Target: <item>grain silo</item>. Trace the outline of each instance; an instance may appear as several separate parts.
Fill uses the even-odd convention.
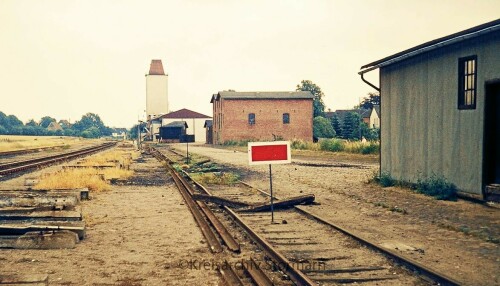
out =
[[[151,61],[149,72],[146,76],[146,114],[148,119],[153,118],[160,115],[165,114],[169,112],[168,105],[168,75],[164,71],[162,61],[158,59],[155,59]]]

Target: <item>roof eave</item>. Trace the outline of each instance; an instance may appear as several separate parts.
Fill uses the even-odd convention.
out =
[[[361,67],[359,74],[363,74],[372,70],[386,66],[406,59],[427,52],[462,41],[480,36],[495,31],[500,30],[500,19],[499,19],[466,30],[431,41],[425,43],[403,51],[368,64]]]

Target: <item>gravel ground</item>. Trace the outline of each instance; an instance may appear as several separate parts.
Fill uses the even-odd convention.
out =
[[[496,206],[488,206],[461,200],[455,202],[441,201],[400,188],[382,188],[376,185],[367,183],[377,169],[377,164],[360,161],[350,161],[344,157],[341,162],[323,158],[302,156],[291,164],[273,166],[273,188],[277,197],[287,197],[313,193],[320,204],[307,207],[313,212],[333,222],[375,242],[384,247],[396,250],[404,255],[450,276],[468,285],[500,285],[500,250],[498,242],[500,238],[500,209]],[[211,158],[215,161],[238,170],[243,175],[242,179],[264,190],[269,189],[268,166],[248,166],[248,154],[241,152],[204,146],[189,145],[190,152]],[[185,151],[185,145],[174,145],[177,149]]]
[[[48,274],[50,285],[219,285],[219,276],[214,268],[201,269],[195,264],[204,261],[211,261],[213,256],[191,214],[181,196],[160,164],[153,157],[145,156],[131,166],[138,174],[130,180],[131,185],[113,186],[112,191],[92,194],[92,200],[83,202],[82,207],[85,220],[87,224],[87,237],[79,243],[75,249],[57,250],[24,250],[0,249],[0,274]],[[23,178],[17,178],[17,182],[23,182]]]

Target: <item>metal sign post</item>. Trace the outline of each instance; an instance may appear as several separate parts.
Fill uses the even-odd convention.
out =
[[[249,165],[256,165],[269,164],[270,191],[271,201],[271,223],[274,223],[274,199],[272,183],[272,164],[282,164],[291,163],[291,154],[290,143],[287,141],[276,141],[272,142],[248,142]]]
[[[270,186],[271,204],[271,223],[275,222],[274,221],[274,213],[273,196],[272,179],[272,171],[271,164],[269,164],[269,170]]]
[[[187,139],[186,142],[186,164],[189,164],[189,147],[188,149],[189,143]]]

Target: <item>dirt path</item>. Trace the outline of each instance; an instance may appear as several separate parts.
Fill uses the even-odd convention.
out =
[[[343,164],[330,160],[314,158],[309,160],[303,156],[293,164],[273,166],[273,187],[277,197],[287,197],[310,193],[314,193],[320,205],[309,207],[313,212],[378,243],[384,247],[396,250],[409,257],[451,276],[467,285],[500,285],[500,250],[499,246],[500,232],[500,209],[463,201],[451,202],[441,201],[406,190],[395,188],[383,188],[367,182],[377,169],[377,164],[343,160]],[[216,161],[239,169],[246,181],[265,190],[269,189],[268,166],[248,166],[248,158],[246,153],[202,146],[189,146],[190,152],[209,157]],[[179,150],[184,150],[184,146],[178,145]]]
[[[198,227],[180,195],[162,166],[153,157],[145,157],[131,167],[137,171],[127,186],[113,186],[113,191],[94,194],[92,200],[84,202],[82,206],[85,220],[87,221],[87,236],[75,249],[61,250],[22,250],[0,249],[0,274],[49,274],[50,285],[216,285],[220,282],[216,270],[189,269],[189,261],[210,261],[213,257]]]

